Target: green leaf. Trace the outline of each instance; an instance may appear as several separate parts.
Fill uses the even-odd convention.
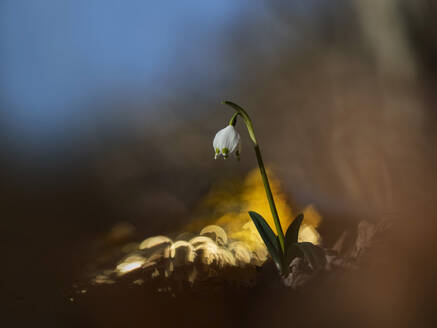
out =
[[[282,267],[282,256],[277,238],[277,237],[272,230],[263,217],[259,214],[249,210],[249,214],[256,227],[268,250],[272,258],[278,267],[280,271]]]
[[[299,256],[302,257],[303,253],[294,245],[297,243],[298,239],[299,230],[304,217],[302,213],[295,218],[288,228],[286,232],[285,239],[285,246],[284,267],[288,267],[294,258]]]
[[[324,251],[319,247],[309,242],[301,242],[303,243],[299,243],[295,244],[303,253],[315,271],[322,270],[326,263],[326,257],[325,259]]]
[[[293,244],[298,242],[298,236],[300,227],[302,222],[304,218],[304,216],[301,212],[293,221],[288,228],[286,232],[285,238],[286,240],[286,246],[289,245]]]

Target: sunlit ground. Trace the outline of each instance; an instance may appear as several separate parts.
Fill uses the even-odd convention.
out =
[[[236,271],[226,272],[228,268],[242,269],[236,277],[242,280],[247,273],[247,281],[253,280],[253,269],[262,266],[269,256],[264,244],[248,214],[249,209],[255,211],[265,217],[272,229],[276,232],[271,216],[258,168],[248,173],[242,183],[235,182],[216,184],[199,204],[200,212],[206,213],[192,219],[190,223],[172,239],[166,236],[150,236],[141,241],[118,246],[114,253],[125,253],[116,263],[102,263],[106,268],[93,276],[89,284],[90,287],[102,284],[114,284],[121,277],[134,271],[139,271],[133,284],[145,283],[161,276],[162,282],[175,280],[189,282],[192,286],[197,280],[206,281],[213,277],[225,277],[232,280]],[[321,241],[317,228],[322,218],[313,206],[309,205],[303,211],[305,218],[299,233],[299,241],[307,241],[317,244]],[[298,212],[289,205],[278,181],[272,171],[268,171],[282,226],[287,228]],[[129,230],[124,224],[115,227],[108,238],[129,234]],[[82,282],[80,291],[87,282]],[[84,276],[91,273],[84,272]]]

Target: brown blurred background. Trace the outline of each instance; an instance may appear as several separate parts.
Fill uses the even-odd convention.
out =
[[[148,324],[165,327],[180,324],[219,326],[289,326],[432,327],[436,288],[434,238],[436,202],[436,103],[437,7],[433,0],[357,0],[349,1],[296,0],[290,1],[241,2],[225,1],[175,3],[146,1],[109,2],[3,1],[0,5],[0,68],[0,93],[2,149],[1,273],[2,317],[6,326],[102,327],[119,326],[126,315],[126,328]],[[82,276],[84,267],[91,259],[93,243],[121,221],[132,224],[137,238],[178,231],[192,219],[197,205],[216,180],[239,178],[257,165],[247,135],[242,126],[243,151],[241,162],[213,160],[212,137],[226,124],[232,112],[219,103],[226,98],[242,105],[251,114],[266,162],[274,169],[290,199],[299,207],[313,203],[324,218],[320,231],[325,246],[330,247],[344,230],[353,228],[360,219],[375,221],[390,217],[394,223],[385,241],[372,250],[365,265],[328,282],[316,283],[299,292],[283,290],[278,281],[265,281],[246,295],[230,290],[193,299],[189,296],[168,300],[152,295],[130,295],[128,291],[106,297],[134,297],[136,306],[123,305],[125,300],[114,301],[112,309],[103,300],[90,307],[69,304],[67,290]]]

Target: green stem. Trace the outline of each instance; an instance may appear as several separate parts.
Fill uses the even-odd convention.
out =
[[[254,145],[255,152],[259,166],[260,172],[272,215],[278,235],[279,242],[283,253],[285,248],[284,244],[284,234],[280,222],[278,214],[269,182],[262,158],[261,151],[256,139],[251,119],[244,109],[237,105],[233,103],[228,101],[224,101],[223,103],[230,106],[236,110],[236,113],[232,117],[230,121],[230,125],[236,125],[236,120],[238,115],[241,115],[248,130],[251,139]]]
[[[270,186],[265,168],[263,162],[260,149],[258,144],[255,144],[254,146],[257,159],[264,186],[266,193],[267,198],[270,206],[270,208],[274,221],[278,235],[279,240],[283,253],[285,252],[285,248],[284,235],[280,222],[273,196]]]
[[[235,112],[233,116],[231,118],[229,122],[229,125],[235,126],[237,121],[237,116],[241,114],[239,112]]]

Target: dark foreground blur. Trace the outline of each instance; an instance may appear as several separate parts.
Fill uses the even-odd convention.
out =
[[[192,326],[232,326],[413,327],[432,327],[437,287],[434,278],[436,268],[434,232],[436,228],[436,96],[436,6],[432,0],[413,1],[391,0],[365,2],[356,0],[349,3],[314,1],[309,6],[285,5],[276,0],[255,9],[249,4],[222,30],[216,61],[209,61],[205,52],[203,60],[220,72],[196,79],[196,70],[191,67],[160,88],[167,91],[157,100],[145,90],[146,99],[137,99],[125,90],[115,95],[113,90],[85,105],[79,104],[65,126],[43,125],[42,137],[20,121],[25,119],[9,101],[3,79],[1,105],[5,112],[2,127],[1,241],[3,245],[1,265],[2,320],[7,327],[41,326],[46,327],[136,327],[152,324],[159,327]],[[361,267],[328,280],[317,281],[297,291],[285,289],[267,264],[260,270],[255,287],[241,290],[226,287],[169,297],[146,287],[132,290],[123,285],[86,297],[82,303],[69,301],[71,286],[83,277],[84,268],[92,261],[94,243],[119,222],[127,222],[135,227],[134,239],[177,232],[191,220],[199,202],[217,180],[241,178],[256,165],[246,132],[239,124],[244,144],[241,163],[213,160],[212,137],[228,121],[231,112],[218,103],[224,98],[240,103],[251,113],[265,159],[273,167],[290,199],[300,208],[314,203],[324,219],[319,230],[324,244],[329,248],[344,230],[351,229],[362,219],[377,221],[390,216],[394,223],[385,240],[374,247]],[[203,44],[187,39],[194,50],[183,56],[192,56]]]

